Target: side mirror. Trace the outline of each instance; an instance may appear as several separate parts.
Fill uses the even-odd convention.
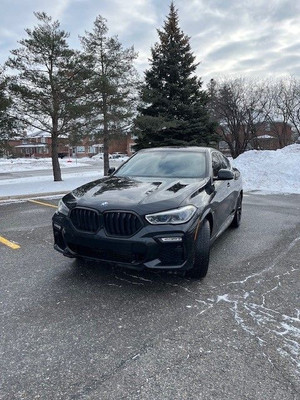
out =
[[[109,168],[108,171],[108,175],[110,175],[114,173],[116,169],[115,167],[111,167],[113,168]]]
[[[220,180],[230,180],[234,179],[234,174],[231,170],[225,169],[220,169],[218,173],[217,179]]]

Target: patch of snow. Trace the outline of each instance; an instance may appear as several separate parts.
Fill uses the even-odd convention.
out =
[[[217,303],[221,302],[219,301],[230,302],[229,297],[229,295],[227,294],[223,294],[225,295],[218,295],[217,298],[216,303]]]
[[[270,135],[265,134],[265,135],[258,136],[257,138],[260,139],[271,139],[269,138],[274,139],[275,139],[275,137]]]

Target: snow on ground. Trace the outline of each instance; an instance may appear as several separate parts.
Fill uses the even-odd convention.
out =
[[[9,172],[17,172],[31,170],[43,170],[52,168],[52,162],[51,158],[42,158],[38,159],[32,158],[26,158],[6,159],[0,158],[0,173]],[[86,157],[84,158],[78,158],[77,160],[74,158],[67,158],[59,159],[60,167],[62,168],[75,167],[79,167],[88,165],[92,162],[96,162],[96,158],[95,160]]]
[[[102,178],[103,176],[103,170],[93,171],[85,171],[69,174],[67,173],[63,174],[63,181],[55,182],[54,183],[52,175],[9,179],[0,180],[0,197],[10,197],[26,195],[44,194],[53,193],[62,193],[73,190],[73,189],[91,181]]]
[[[52,162],[51,158],[42,158],[38,159],[32,158],[22,158],[8,159],[0,158],[0,173],[5,173],[26,171],[31,170],[52,170]],[[59,159],[61,169],[73,167],[80,167],[84,166],[93,165],[98,166],[102,159],[102,155],[101,154],[88,158],[90,157],[77,158],[69,157],[71,158],[66,157],[62,159]],[[129,157],[121,157],[112,159],[110,156],[112,162],[120,163],[126,161]]]
[[[51,159],[14,159],[10,160],[0,159],[0,197],[10,197],[24,195],[44,194],[61,192],[61,193],[69,191],[88,182],[103,177],[103,169],[99,165],[99,159],[82,158],[77,160],[65,158],[59,161],[62,169],[70,167],[81,167],[95,165],[95,170],[91,169],[87,171],[83,169],[81,172],[75,172],[71,173],[67,170],[62,172],[63,181],[54,183],[52,175]],[[282,149],[274,151],[263,151],[253,150],[245,152],[232,162],[242,173],[244,185],[244,191],[258,191],[263,194],[270,193],[296,193],[300,194],[300,144],[293,144]],[[49,170],[48,176],[35,176],[20,178],[1,178],[1,174],[41,169]],[[123,159],[112,160],[118,165]]]
[[[295,193],[300,194],[300,144],[294,144],[275,151],[269,150],[254,150],[248,151],[242,154],[232,162],[234,166],[238,168],[242,173],[244,185],[244,191],[259,191],[262,193]]]

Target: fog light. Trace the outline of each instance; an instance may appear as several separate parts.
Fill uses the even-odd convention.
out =
[[[182,242],[182,237],[164,237],[160,238],[161,241],[165,243],[171,243],[178,242]]]

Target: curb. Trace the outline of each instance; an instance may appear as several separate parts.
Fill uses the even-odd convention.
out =
[[[17,200],[26,200],[30,199],[46,197],[53,196],[62,196],[70,192],[70,190],[68,191],[59,192],[39,193],[29,194],[17,195],[5,196],[1,196],[0,199],[1,202]]]

